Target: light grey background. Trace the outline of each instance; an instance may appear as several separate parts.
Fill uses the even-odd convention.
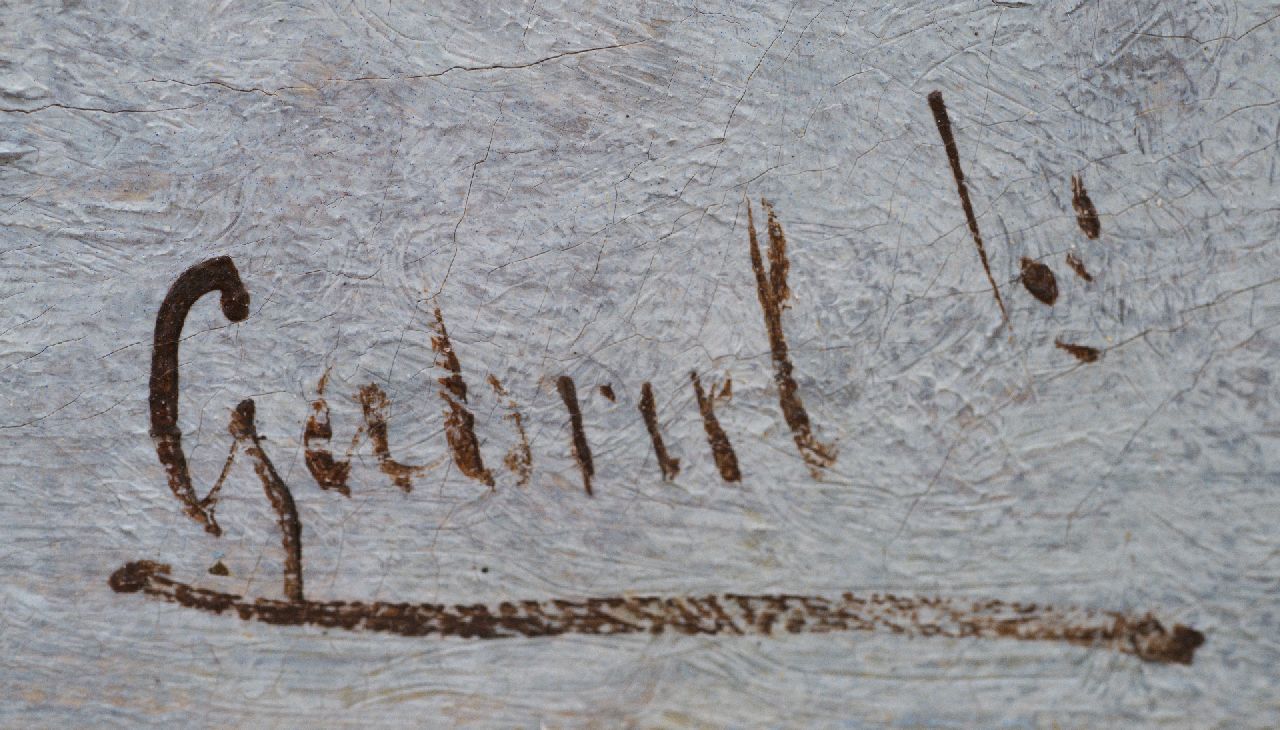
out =
[[[1275,727],[1279,722],[1276,356],[1280,348],[1278,8],[1269,2],[554,2],[80,3],[5,3],[0,35],[0,724],[640,726]],[[219,513],[227,534],[213,539],[179,511],[148,438],[147,382],[154,315],[167,287],[190,264],[229,254],[254,298],[250,319],[229,327],[211,296],[194,307],[182,346],[182,426],[198,486],[207,488],[225,457],[229,411],[243,396],[257,399],[259,429],[300,505],[309,598],[465,602],[642,593],[900,591],[1156,612],[1207,633],[1193,667],[1147,665],[1130,656],[1050,644],[852,634],[771,638],[592,637],[476,642],[274,627],[111,593],[105,579],[127,559],[172,562],[176,578],[251,596],[278,597],[281,554],[273,517],[253,474],[238,466]],[[318,378],[328,369],[337,450],[358,425],[357,387],[376,381],[392,398],[391,445],[398,459],[421,464],[446,454],[427,324],[432,305],[441,306],[468,381],[487,464],[497,469],[514,436],[483,377],[492,372],[510,389],[527,417],[536,473],[523,489],[504,471],[494,492],[441,467],[400,494],[361,449],[350,499],[317,489],[302,464],[301,434]],[[791,243],[793,306],[783,315],[803,396],[820,439],[838,442],[839,463],[821,482],[810,478],[781,419],[746,244],[744,196],[773,200]],[[1010,307],[1013,333],[1003,326],[971,243],[925,94],[944,91],[995,274]],[[708,381],[732,377],[735,396],[717,411],[742,460],[743,484],[723,485],[710,458],[687,377],[694,368]],[[583,496],[554,377],[576,378],[597,469],[595,499]],[[675,484],[662,483],[636,406],[642,381],[653,381],[668,445],[685,467]],[[1033,300],[1015,281],[1023,255],[1053,266],[1062,295],[1053,309]],[[1102,237],[1090,242],[1076,226],[1068,180],[1080,173],[1102,215]],[[1106,348],[1101,362],[1084,366],[1052,345],[1055,338]],[[1074,250],[1097,277],[1086,285],[1062,261]],[[607,381],[620,395],[615,405],[593,391]],[[220,558],[230,577],[205,573]]]

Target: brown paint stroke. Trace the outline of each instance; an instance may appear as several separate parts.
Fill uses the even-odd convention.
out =
[[[389,447],[387,413],[390,402],[384,391],[377,384],[371,383],[360,388],[357,399],[361,406],[365,422],[365,426],[381,471],[391,478],[394,485],[407,493],[413,489],[412,477],[427,471],[429,467],[403,464],[393,458]]]
[[[1023,256],[1021,260],[1021,281],[1024,286],[1032,295],[1045,304],[1050,306],[1054,305],[1058,296],[1058,290],[1055,276],[1050,267],[1045,264]]]
[[[517,476],[517,486],[524,486],[529,482],[532,470],[532,457],[531,450],[523,424],[522,415],[518,410],[514,410],[505,417],[511,419],[518,435],[519,443],[512,447],[504,457],[504,465]]]
[[[434,311],[434,328],[436,333],[431,339],[432,346],[437,355],[436,364],[450,374],[437,380],[443,388],[438,393],[448,406],[445,414],[445,431],[455,464],[463,474],[490,487],[495,484],[491,473],[484,465],[479,443],[474,430],[474,416],[466,406],[467,388],[462,376],[459,361],[449,339],[440,308],[436,307]]]
[[[1066,253],[1066,262],[1071,269],[1082,279],[1087,282],[1093,282],[1093,276],[1087,270],[1082,260],[1072,252]]]
[[[616,402],[616,395],[611,385],[612,384],[604,384],[597,387],[600,394],[611,402]]]
[[[787,254],[787,243],[783,230],[772,205],[768,200],[761,198],[761,203],[767,214],[767,230],[769,241],[769,282],[774,302],[780,307],[784,307],[791,294],[787,280],[790,266]],[[754,225],[751,231],[754,235]]]
[[[201,502],[210,520],[214,521],[218,496],[234,464],[240,444],[238,440],[232,440],[226,459],[214,484]]]
[[[1071,179],[1072,195],[1072,204],[1075,211],[1079,227],[1089,239],[1095,239],[1099,237],[1101,228],[1099,216],[1095,207],[1088,194],[1081,177],[1073,175]]]
[[[250,398],[239,403],[230,420],[229,430],[233,438],[244,444],[246,453],[254,462],[254,469],[262,483],[264,491],[276,514],[281,533],[284,552],[283,591],[288,600],[293,603],[304,602],[303,592],[301,526],[291,492],[280,476],[262,448],[261,440],[255,426],[255,404]]]
[[[748,235],[751,263],[756,278],[758,298],[762,309],[771,351],[775,382],[778,389],[780,406],[797,448],[816,479],[820,476],[820,469],[831,466],[835,460],[835,452],[831,445],[821,443],[814,437],[809,417],[800,398],[781,318],[782,299],[788,295],[786,241],[771,205],[762,199],[761,203],[768,212],[769,251],[770,269],[766,273],[757,237],[751,204],[747,201]]]
[[[203,500],[197,500],[181,442],[182,435],[178,423],[179,387],[179,344],[183,328],[190,309],[204,294],[219,291],[222,312],[229,321],[238,322],[248,318],[250,298],[231,259],[225,256],[210,259],[189,268],[176,279],[167,292],[158,311],[154,334],[152,363],[149,388],[150,434],[156,446],[158,458],[165,469],[170,489],[183,505],[184,513],[202,525],[211,534],[220,535],[221,531],[214,516],[217,492],[212,490]]]
[[[1060,338],[1055,340],[1055,346],[1069,353],[1082,362],[1087,363],[1093,363],[1100,359],[1102,353],[1099,349],[1089,346],[1067,343],[1063,341]]]
[[[504,457],[504,465],[517,476],[517,486],[523,486],[528,483],[532,469],[532,457],[531,450],[523,423],[523,418],[514,399],[511,399],[499,380],[494,375],[490,374],[486,378],[496,394],[507,399],[506,406],[510,411],[505,417],[512,421],[518,437],[518,443],[513,446]]]
[[[969,229],[994,296],[1006,325],[1013,329],[1006,308],[995,280],[992,274],[982,237],[980,233],[961,166],[958,150],[947,111],[941,91],[934,90],[927,98],[948,157]]]
[[[691,371],[690,376],[708,440],[716,466],[723,480],[727,482],[740,482],[741,475],[736,455],[728,438],[715,415],[712,399],[706,395],[696,371]]]
[[[348,483],[351,465],[349,460],[335,460],[331,452],[326,448],[315,445],[319,442],[327,445],[332,437],[332,431],[329,408],[324,396],[330,371],[327,369],[317,384],[317,397],[311,404],[312,412],[305,425],[303,439],[305,464],[316,483],[323,489],[336,491],[349,498],[351,493]]]
[[[574,382],[568,375],[561,375],[557,381],[557,389],[569,413],[572,432],[572,444],[576,460],[582,473],[585,491],[588,496],[593,496],[592,481],[594,470],[591,452],[585,434]]]
[[[651,384],[644,381],[641,390],[639,408],[651,440],[656,457],[664,480],[671,481],[680,473],[679,459],[671,457],[667,451],[660,430],[656,413],[656,406]]]
[[[1150,663],[1190,665],[1205,636],[1198,630],[1178,623],[1167,627],[1151,613],[1139,614],[1053,607],[996,600],[983,601],[874,594],[863,598],[847,592],[838,596],[713,594],[698,596],[619,596],[570,600],[536,600],[504,601],[495,605],[373,602],[248,600],[238,595],[199,588],[168,578],[169,565],[144,560],[125,564],[110,577],[109,586],[118,593],[137,593],[210,613],[232,612],[245,621],[254,620],[273,625],[302,626],[383,632],[404,635],[489,639],[570,635],[660,634],[758,636],[859,631],[888,632],[912,637],[995,638],[1053,642],[1130,654]]]
[[[434,322],[432,326],[435,332],[431,339],[432,350],[437,354],[436,365],[450,373],[447,377],[439,378],[438,382],[451,394],[460,400],[465,402],[467,397],[467,389],[466,384],[461,375],[460,363],[453,348],[444,323],[441,310],[437,306],[434,310]]]

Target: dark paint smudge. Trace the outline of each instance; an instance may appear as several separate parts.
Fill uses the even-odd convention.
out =
[[[707,396],[696,372],[690,372],[690,376],[708,440],[716,466],[723,480],[727,482],[739,482],[741,478],[737,457],[727,436],[715,415],[712,399]]]
[[[1089,239],[1097,239],[1100,234],[1100,220],[1096,208],[1090,198],[1081,178],[1073,175],[1071,179],[1072,193],[1072,204],[1077,216],[1077,222],[1080,228]]]
[[[1087,363],[1093,363],[1100,359],[1101,355],[1101,351],[1093,347],[1063,342],[1060,338],[1055,340],[1055,346],[1069,353],[1082,362]]]
[[[1021,261],[1021,282],[1030,293],[1043,303],[1050,306],[1054,305],[1058,296],[1058,290],[1055,275],[1048,265],[1023,257]]]
[[[1093,282],[1093,276],[1087,270],[1082,260],[1073,253],[1069,251],[1066,255],[1066,262],[1071,269],[1082,279],[1087,282]]]
[[[572,444],[575,458],[582,473],[585,492],[589,496],[593,496],[592,483],[594,472],[592,456],[585,434],[574,381],[568,375],[561,375],[557,381],[557,389],[570,416],[572,435]]]
[[[672,481],[680,473],[680,466],[679,459],[671,457],[668,453],[661,435],[656,413],[656,406],[651,385],[648,381],[642,384],[639,408],[651,440],[656,458],[665,481]]]
[[[952,130],[951,124],[941,91],[932,91],[927,98],[948,157],[969,229],[994,296],[1006,325],[1012,327],[1006,308],[991,270],[981,235],[978,226],[961,166],[958,150]]]

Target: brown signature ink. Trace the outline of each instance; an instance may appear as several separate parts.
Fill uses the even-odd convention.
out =
[[[791,294],[786,280],[789,267],[786,251],[787,243],[780,224],[771,205],[762,199],[768,217],[769,253],[769,272],[765,271],[755,228],[751,203],[747,201],[747,221],[750,258],[757,285],[757,292],[767,330],[780,406],[797,448],[815,478],[821,475],[820,469],[831,466],[835,460],[835,452],[831,446],[817,441],[813,434],[809,417],[800,398],[782,324],[781,313],[784,300]]]
[[[324,396],[330,371],[326,371],[317,384],[317,396],[311,405],[313,413],[309,416],[304,428],[303,439],[305,464],[316,483],[323,489],[336,491],[349,498],[351,492],[348,483],[350,468],[350,460],[337,461],[328,449],[315,445],[319,442],[328,443],[332,437],[329,408]]]
[[[319,486],[327,490],[331,489],[349,497],[350,493],[349,481],[351,459],[363,437],[367,435],[381,471],[390,478],[394,485],[407,493],[412,490],[412,478],[436,467],[438,462],[422,465],[405,464],[393,458],[389,443],[387,416],[391,401],[377,384],[371,383],[359,388],[355,399],[361,406],[363,422],[353,435],[345,457],[337,461],[328,449],[318,444],[328,444],[332,437],[329,407],[324,397],[329,373],[328,369],[317,384],[317,397],[311,404],[312,412],[306,423],[303,434],[304,456],[308,471]]]
[[[660,430],[657,418],[655,401],[650,382],[643,382],[641,390],[641,396],[639,407],[647,430],[664,480],[669,481],[674,480],[680,471],[679,459],[671,457],[667,451]]]
[[[616,395],[611,384],[605,384],[598,386],[598,392],[604,397],[611,402],[616,402]]]
[[[570,416],[572,435],[572,445],[575,458],[582,474],[585,492],[589,496],[593,496],[592,483],[594,472],[592,456],[585,434],[574,381],[568,375],[561,375],[557,381],[557,389]]]
[[[254,461],[254,469],[263,485],[264,491],[277,516],[277,522],[282,534],[282,544],[285,554],[283,588],[286,598],[293,603],[303,603],[301,525],[291,492],[279,475],[263,449],[255,424],[255,405],[251,399],[244,399],[236,408],[230,421],[229,430],[236,441],[244,443],[246,452]]]
[[[768,279],[774,304],[779,308],[788,307],[791,294],[787,279],[790,267],[787,251],[787,241],[773,206],[768,200],[762,198],[760,202],[767,215],[767,232],[770,246],[768,254],[769,266]],[[755,238],[755,233],[749,201],[748,202],[748,220],[751,227],[750,238]],[[761,271],[753,258],[753,269]]]
[[[434,311],[436,335],[431,340],[433,349],[437,354],[436,364],[446,370],[450,375],[437,379],[441,386],[439,395],[450,408],[445,413],[445,431],[455,464],[463,474],[490,487],[495,486],[492,474],[485,468],[474,428],[474,416],[466,406],[467,398],[467,388],[461,374],[460,364],[449,339],[440,308],[436,307]]]
[[[504,465],[517,476],[517,486],[523,486],[528,483],[532,470],[532,456],[530,447],[523,424],[523,418],[514,400],[510,398],[499,380],[494,375],[489,374],[487,379],[496,394],[507,399],[506,405],[509,411],[506,418],[512,421],[518,437],[518,443],[513,446],[504,457]]]
[[[1075,357],[1082,362],[1087,363],[1093,363],[1100,359],[1102,353],[1099,349],[1089,346],[1067,343],[1063,341],[1060,338],[1055,340],[1055,346],[1067,352]]]
[[[1082,260],[1072,252],[1067,252],[1065,260],[1069,267],[1075,272],[1077,276],[1087,282],[1093,282],[1093,276],[1087,270]]]
[[[948,157],[969,229],[994,296],[1006,325],[1012,327],[1006,308],[992,273],[973,209],[961,166],[958,150],[952,130],[951,124],[941,91],[934,90],[927,98]]]
[[[490,639],[578,634],[591,635],[662,634],[668,631],[685,635],[762,635],[864,631],[885,631],[908,636],[961,638],[976,637],[1059,642],[1089,648],[1104,648],[1133,655],[1147,662],[1190,665],[1205,635],[1194,629],[1177,623],[1170,629],[1149,613],[1144,615],[1059,609],[998,601],[971,601],[876,594],[863,598],[847,592],[833,597],[780,594],[746,595],[733,593],[674,597],[632,595],[572,600],[536,600],[504,601],[496,605],[280,600],[259,598],[250,602],[238,595],[198,588],[169,578],[170,566],[147,560],[128,563],[111,575],[110,586],[119,593],[140,593],[175,604],[217,614],[230,611],[244,620],[255,620],[270,624],[374,631],[405,635]]]
[[[361,406],[365,424],[362,428],[368,434],[374,454],[378,461],[380,470],[390,478],[395,486],[408,494],[413,489],[412,477],[428,472],[434,465],[412,465],[401,463],[393,458],[389,446],[387,416],[391,401],[377,384],[370,383],[360,388],[357,399]]]
[[[691,371],[690,376],[708,440],[716,466],[723,480],[727,482],[741,482],[741,475],[736,455],[726,434],[720,424],[714,410],[713,399],[708,397],[695,370]]]
[[[1085,188],[1081,177],[1073,175],[1071,179],[1072,193],[1072,204],[1077,216],[1077,223],[1088,239],[1095,239],[1099,237],[1101,229],[1099,215]]]
[[[217,490],[213,490],[202,500],[197,500],[181,442],[182,435],[178,425],[179,376],[178,365],[179,343],[187,315],[195,302],[206,294],[216,291],[220,292],[222,313],[233,323],[248,318],[250,298],[231,259],[225,256],[208,260],[191,267],[178,277],[168,291],[158,312],[154,335],[149,399],[151,426],[150,434],[156,446],[158,458],[166,471],[170,489],[183,505],[185,514],[204,526],[205,530],[215,536],[222,533],[214,517]]]
[[[1120,613],[1003,602],[874,594],[865,598],[846,593],[831,597],[778,594],[745,595],[729,593],[698,596],[618,596],[598,598],[507,601],[495,605],[324,601],[306,600],[303,588],[302,527],[292,493],[265,452],[255,424],[255,403],[247,398],[237,405],[227,426],[233,441],[220,475],[203,500],[195,499],[177,429],[177,347],[187,310],[205,293],[221,291],[224,314],[234,322],[247,318],[249,296],[229,258],[205,261],[183,273],[169,290],[157,316],[150,394],[152,433],[172,491],[186,513],[215,535],[222,533],[213,517],[217,496],[243,448],[277,517],[283,551],[283,599],[249,599],[172,580],[168,565],[146,560],[127,563],[110,576],[109,586],[118,593],[138,593],[189,608],[272,624],[389,632],[409,636],[431,635],[482,638],[636,634],[769,635],[785,632],[884,631],[911,636],[980,637],[1056,642],[1128,653],[1148,662],[1190,664],[1204,634],[1180,623],[1168,628],[1152,614]],[[408,492],[408,475],[429,467],[410,467],[392,460],[387,442],[387,397],[376,384],[359,389],[365,424],[356,433],[367,432],[383,470]],[[725,481],[740,481],[736,456],[714,413],[714,400],[731,397],[728,378],[720,391],[705,392],[696,372],[689,374],[717,467]],[[753,262],[768,323],[778,318],[779,294],[785,290],[784,246],[778,246],[767,282],[752,224]],[[556,385],[570,415],[574,450],[589,496],[593,469],[573,380],[561,375]],[[435,347],[448,376],[439,379],[445,399],[465,404],[465,385],[438,315],[440,344]],[[666,454],[658,429],[651,385],[643,384],[640,406],[665,478],[678,474],[678,461]],[[304,437],[326,442],[332,437],[324,395],[328,373],[322,379]],[[1085,362],[1095,362],[1102,354],[1095,348],[1058,341],[1054,344]],[[524,468],[530,463],[528,444],[514,401],[508,401],[521,440]],[[308,458],[308,464],[347,464],[307,442],[307,451],[328,454],[329,461]],[[216,577],[230,574],[219,560],[207,571]],[[506,393],[492,374],[488,381],[500,396]],[[345,471],[329,487],[346,486]]]
[[[1053,306],[1058,296],[1058,290],[1055,275],[1048,265],[1023,256],[1021,260],[1021,281],[1024,287],[1036,298],[1047,305]]]

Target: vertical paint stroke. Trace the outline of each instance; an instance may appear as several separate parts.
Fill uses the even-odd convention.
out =
[[[585,434],[574,381],[568,375],[561,375],[557,381],[557,389],[570,416],[570,422],[572,434],[572,445],[575,457],[583,477],[584,488],[588,496],[593,496],[592,479],[594,475],[594,469],[591,452]]]
[[[492,474],[484,465],[478,441],[474,429],[474,416],[466,406],[467,398],[467,388],[461,374],[460,364],[449,339],[440,308],[436,307],[434,311],[434,328],[436,333],[431,340],[433,349],[437,354],[436,365],[448,372],[448,376],[437,379],[441,386],[439,395],[448,405],[445,415],[445,431],[455,464],[463,474],[490,487],[495,486]]]
[[[253,459],[255,471],[263,485],[264,491],[277,516],[277,522],[282,534],[282,545],[284,550],[283,591],[288,601],[295,603],[304,602],[302,566],[301,525],[291,492],[278,473],[262,448],[261,440],[255,426],[255,403],[250,399],[245,399],[236,407],[230,422],[229,429],[234,439],[244,443],[247,455]]]
[[[705,392],[696,371],[691,371],[690,376],[709,445],[718,470],[723,480],[727,482],[740,482],[741,475],[736,455],[728,438],[716,416],[711,398]]]
[[[671,457],[667,451],[660,430],[656,413],[656,406],[651,384],[644,381],[641,390],[641,396],[639,407],[655,453],[664,480],[671,481],[679,474],[680,468],[679,459]]]
[[[498,379],[490,373],[486,378],[496,394],[501,397],[507,398],[506,406],[510,412],[505,417],[512,421],[519,441],[508,451],[504,458],[504,465],[517,476],[517,486],[523,486],[527,484],[530,478],[532,469],[532,458],[531,449],[523,423],[523,417],[515,401],[509,395]]]
[[[1081,177],[1073,175],[1071,179],[1072,195],[1072,204],[1076,213],[1078,225],[1087,238],[1094,239],[1099,237],[1101,229],[1099,215],[1084,185]]]
[[[810,419],[800,397],[782,323],[782,302],[790,293],[786,278],[789,265],[787,258],[785,237],[771,205],[762,199],[761,203],[768,213],[769,257],[770,269],[766,272],[756,232],[751,204],[747,201],[749,252],[757,287],[757,292],[766,327],[780,406],[797,448],[815,478],[820,476],[820,469],[831,466],[835,460],[835,453],[831,445],[820,443],[813,434]]]
[[[969,229],[994,296],[1006,325],[1012,327],[1006,308],[995,280],[991,272],[988,258],[978,226],[961,166],[959,155],[948,114],[941,91],[933,91],[927,97],[936,125],[945,147]]]

